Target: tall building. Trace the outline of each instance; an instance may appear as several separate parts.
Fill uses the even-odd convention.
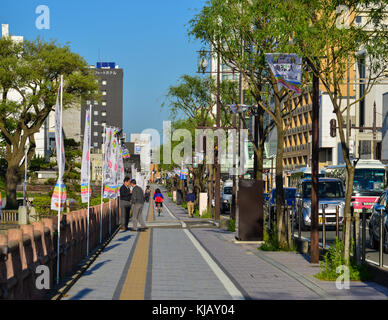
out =
[[[123,125],[123,69],[121,69],[113,62],[109,63],[103,62],[98,62],[96,67],[92,66],[88,69],[94,72],[99,79],[98,81],[100,86],[101,100],[88,100],[82,101],[81,116],[81,135],[83,135],[85,118],[85,111],[92,103],[92,140],[91,142],[94,152],[100,152],[103,142],[104,130],[104,126],[113,126],[122,129]]]

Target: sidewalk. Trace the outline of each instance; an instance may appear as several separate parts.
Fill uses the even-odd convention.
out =
[[[133,231],[119,232],[86,273],[77,281],[64,298],[73,300],[90,299],[134,300],[138,299],[167,300],[220,300],[243,299],[265,300],[348,299],[388,299],[388,289],[374,283],[351,282],[349,290],[338,290],[333,282],[320,281],[312,276],[319,272],[319,266],[310,264],[307,257],[300,254],[285,252],[258,252],[256,244],[235,243],[234,233],[212,227],[198,228],[189,228],[192,220],[204,221],[200,218],[189,218],[185,210],[173,203],[162,188],[165,196],[165,202],[161,216],[156,216],[149,204],[145,204],[143,214],[150,228],[145,232],[138,233]]]

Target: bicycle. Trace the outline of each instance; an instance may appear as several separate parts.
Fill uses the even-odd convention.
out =
[[[156,202],[155,205],[156,212],[158,213],[158,216],[160,216],[160,214],[162,211],[162,203],[158,202]]]

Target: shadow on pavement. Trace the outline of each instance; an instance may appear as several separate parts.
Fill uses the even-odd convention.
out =
[[[94,290],[87,288],[86,288],[82,290],[81,291],[71,298],[68,300],[81,300],[81,299],[92,291]]]
[[[92,274],[93,272],[97,270],[105,264],[112,261],[113,260],[106,260],[104,261],[99,263],[95,265],[91,268],[84,272],[83,276],[87,276]]]

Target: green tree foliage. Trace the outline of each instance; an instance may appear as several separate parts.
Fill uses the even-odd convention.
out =
[[[36,145],[34,135],[39,131],[48,115],[54,108],[60,82],[60,76],[64,75],[64,83],[63,104],[64,108],[76,104],[81,98],[90,99],[97,97],[98,85],[93,74],[88,71],[88,64],[82,57],[71,51],[69,45],[59,45],[55,41],[45,42],[38,38],[34,41],[13,42],[9,37],[0,38],[0,156],[7,161],[6,179],[7,191],[7,208],[16,208],[16,186],[24,172],[24,163],[21,163],[25,152],[25,145],[29,142],[27,162],[31,160],[35,152]]]

